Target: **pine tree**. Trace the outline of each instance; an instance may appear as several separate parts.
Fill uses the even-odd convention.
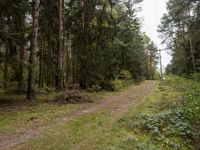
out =
[[[36,98],[35,91],[35,73],[36,57],[36,53],[38,49],[38,30],[39,28],[38,23],[40,10],[39,9],[40,4],[40,0],[35,0],[34,3],[33,15],[32,19],[33,17],[32,28],[32,36],[31,45],[29,61],[30,65],[29,67],[28,84],[27,95],[27,99],[31,101],[32,100]]]

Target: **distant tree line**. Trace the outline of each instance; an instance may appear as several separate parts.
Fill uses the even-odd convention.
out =
[[[164,41],[167,45],[168,49],[172,50],[171,51],[172,56],[172,60],[171,64],[167,66],[166,71],[167,73],[171,73],[179,75],[184,75],[182,74],[188,75],[194,73],[199,73],[200,71],[200,1],[198,0],[169,0],[167,4],[167,7],[168,13],[164,14],[159,30],[160,31],[163,38],[163,43]]]
[[[16,83],[18,93],[22,93],[27,91],[27,98],[31,100],[35,98],[35,88],[54,87],[59,90],[74,84],[78,85],[82,88],[88,88],[94,85],[103,86],[110,81],[115,79],[121,70],[127,70],[131,75],[133,80],[141,80],[145,77],[148,79],[154,79],[154,75],[156,71],[157,48],[145,34],[140,31],[140,19],[136,17],[137,7],[141,0],[129,0],[125,1],[113,0],[46,0],[0,0],[0,78],[2,82],[2,86],[6,91],[10,86],[14,88]]]

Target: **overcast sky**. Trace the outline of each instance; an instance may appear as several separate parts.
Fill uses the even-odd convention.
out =
[[[159,25],[161,21],[161,16],[162,18],[163,14],[167,12],[166,9],[166,4],[168,0],[143,0],[142,5],[141,3],[142,10],[139,15],[141,18],[142,16],[142,22],[143,28],[142,26],[142,31],[146,32],[146,33],[157,46],[160,49],[164,49],[165,47],[165,45],[161,45],[161,39],[157,36],[159,35],[157,31]],[[162,53],[162,61],[163,67],[166,67],[167,63],[168,65],[172,57],[164,51]]]

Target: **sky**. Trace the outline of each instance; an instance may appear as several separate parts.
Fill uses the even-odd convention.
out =
[[[142,10],[139,14],[139,18],[140,16],[142,19],[142,31],[146,33],[157,46],[160,49],[165,49],[166,47],[166,46],[161,44],[161,40],[162,41],[159,37],[159,33],[157,31],[159,23],[160,24],[163,14],[167,12],[166,8],[166,4],[168,0],[143,0],[142,4],[141,5]],[[162,51],[161,56],[162,54],[162,62],[163,68],[165,67],[170,63],[171,57],[166,51]]]

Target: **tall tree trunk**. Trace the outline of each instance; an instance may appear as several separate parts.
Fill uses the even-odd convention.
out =
[[[29,69],[28,84],[27,95],[27,99],[31,101],[32,100],[36,98],[35,94],[35,90],[34,86],[35,82],[35,54],[37,50],[38,46],[38,24],[39,14],[39,10],[40,0],[35,0],[33,13],[33,17],[32,32],[32,39],[30,53],[29,63],[30,63]]]
[[[20,14],[20,18],[19,21],[20,19],[19,25],[19,29],[21,33],[21,40],[19,53],[19,57],[20,63],[19,61],[18,76],[18,87],[17,89],[18,93],[23,93],[25,91],[24,78],[23,74],[24,72],[24,63],[25,47],[26,43],[25,32],[25,26],[26,28],[25,21],[25,13],[21,13],[23,14]],[[25,8],[24,4],[24,1],[22,1],[23,8],[24,6]]]
[[[4,90],[7,90],[8,86],[8,61],[7,63],[8,59],[8,49],[6,46],[5,58],[4,59],[4,63],[3,76],[3,84]]]
[[[57,57],[57,66],[56,81],[56,88],[58,89],[62,89],[63,85],[63,74],[62,67],[63,69],[62,65],[62,61],[63,47],[62,48],[63,44],[62,42],[63,40],[63,28],[62,13],[62,0],[58,0],[58,38],[59,36],[58,40],[58,44]]]
[[[24,70],[24,59],[25,45],[25,40],[23,37],[22,41],[23,40],[21,44],[20,51],[20,59],[19,68],[18,83],[18,90],[17,88],[18,93],[20,93],[24,92],[25,88],[24,90],[24,78],[23,74]]]
[[[40,88],[43,87],[43,68],[44,70],[43,63],[43,58],[44,60],[43,55],[44,47],[43,49],[44,46],[43,45],[44,43],[42,39],[41,38],[40,46],[39,61],[39,86]]]
[[[81,42],[81,44],[79,48],[80,48],[80,51],[79,58],[80,56],[79,60],[80,58],[79,71],[79,86],[83,88],[86,88],[86,55],[87,57],[86,50],[87,52],[86,47],[86,34],[85,29],[86,24],[85,23],[86,19],[85,15],[86,17],[84,10],[85,12],[84,8],[85,10],[85,5],[84,0],[83,0],[81,1],[80,2],[80,6],[81,6],[83,10],[81,16],[81,33],[82,31],[81,39],[82,37]]]

